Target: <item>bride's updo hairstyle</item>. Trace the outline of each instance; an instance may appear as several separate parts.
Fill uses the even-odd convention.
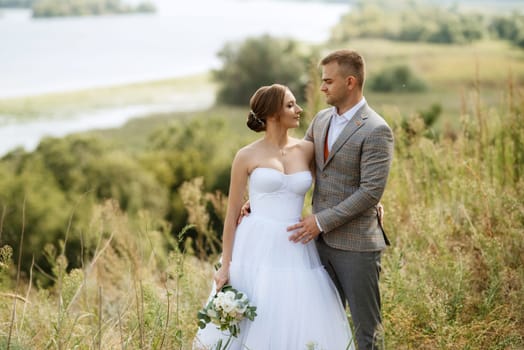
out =
[[[250,99],[250,107],[251,109],[248,115],[247,122],[248,127],[256,132],[266,131],[266,126],[267,118],[278,114],[283,107],[285,94],[288,89],[286,86],[279,84],[274,84],[270,86],[264,86],[258,89]]]

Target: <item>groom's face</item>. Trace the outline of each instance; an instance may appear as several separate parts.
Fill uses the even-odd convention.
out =
[[[343,76],[340,71],[340,67],[336,61],[334,61],[322,66],[322,83],[320,89],[325,94],[326,98],[326,102],[331,105],[337,107],[347,101],[349,95],[348,84],[348,79]]]

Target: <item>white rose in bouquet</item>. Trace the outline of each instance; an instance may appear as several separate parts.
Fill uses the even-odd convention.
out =
[[[198,326],[203,329],[210,322],[217,325],[220,330],[228,330],[231,336],[237,337],[240,331],[239,326],[240,321],[246,318],[253,321],[256,316],[256,307],[249,304],[249,300],[245,294],[235,289],[230,285],[226,285],[208,303],[203,309],[198,312]]]

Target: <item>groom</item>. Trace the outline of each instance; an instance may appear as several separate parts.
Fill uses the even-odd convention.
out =
[[[365,72],[364,60],[359,53],[349,50],[338,50],[327,55],[320,63],[322,67],[322,79],[321,90],[326,96],[327,103],[333,106],[318,113],[309,127],[305,138],[315,143],[316,175],[313,197],[313,214],[303,218],[299,223],[287,229],[295,232],[289,237],[292,241],[305,243],[315,239],[321,260],[336,285],[344,304],[348,302],[355,330],[358,350],[380,349],[381,325],[381,305],[379,287],[379,279],[381,252],[389,243],[380,224],[377,206],[385,188],[393,154],[393,137],[391,129],[379,115],[369,107],[363,95]]]

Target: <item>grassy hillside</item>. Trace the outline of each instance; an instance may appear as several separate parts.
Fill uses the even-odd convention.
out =
[[[513,95],[512,103],[497,106],[489,115],[487,108],[469,109],[461,117],[461,125],[453,139],[432,140],[424,136],[424,126],[415,118],[408,133],[393,119],[388,119],[395,132],[396,146],[393,168],[383,202],[386,209],[386,229],[393,242],[384,254],[382,284],[386,349],[521,349],[524,345],[524,316],[522,312],[524,297],[524,205],[521,199],[524,194],[524,125],[522,121],[523,99]],[[169,223],[143,212],[135,218],[122,213],[115,202],[109,201],[95,208],[88,231],[71,230],[70,237],[81,234],[84,240],[97,242],[94,256],[86,256],[81,268],[68,271],[65,250],[50,250],[48,254],[55,282],[52,288],[43,289],[31,285],[25,277],[16,283],[15,257],[9,257],[9,248],[3,248],[0,278],[0,313],[5,325],[0,343],[16,349],[68,348],[89,349],[135,348],[148,349],[189,349],[196,326],[196,312],[207,296],[215,254],[206,261],[196,259],[190,244],[181,247],[169,233]],[[195,214],[190,223],[205,230],[209,223],[204,214],[206,206],[220,198],[205,192],[198,181],[190,181],[183,190],[193,199],[185,209]],[[231,139],[237,139],[243,113],[218,109],[217,114],[230,115]],[[480,95],[477,100],[467,101],[470,106],[484,105]],[[210,111],[193,114],[194,118],[204,118]]]
[[[430,85],[427,91],[414,94],[376,94],[366,91],[367,100],[382,113],[395,132],[395,159],[383,201],[386,211],[385,226],[393,245],[384,252],[382,286],[386,349],[472,349],[515,350],[524,348],[524,152],[524,53],[501,42],[485,42],[467,46],[445,46],[395,43],[380,41],[355,41],[349,45],[365,53],[370,76],[393,62],[407,63]],[[142,177],[163,185],[165,191],[179,191],[194,234],[172,235],[172,227],[178,223],[145,208],[125,213],[115,199],[93,203],[84,226],[76,226],[76,218],[84,213],[85,204],[64,207],[65,199],[54,210],[68,213],[60,224],[66,233],[56,246],[46,245],[43,250],[50,267],[49,277],[54,283],[46,288],[33,284],[32,274],[42,273],[33,264],[26,275],[16,268],[19,255],[3,244],[12,213],[6,205],[0,206],[0,348],[23,349],[55,348],[60,349],[190,349],[196,326],[196,313],[208,294],[216,253],[199,260],[198,242],[205,242],[219,230],[210,223],[223,215],[225,195],[206,188],[197,172],[190,172],[182,187],[174,189],[172,177],[185,176],[184,169],[203,169],[204,182],[224,174],[216,170],[232,158],[235,148],[259,136],[244,127],[247,108],[214,107],[208,110],[157,115],[135,120],[120,129],[88,132],[113,146],[107,150],[101,146],[94,163],[95,177],[122,182],[122,191],[139,189]],[[168,98],[176,86],[196,93],[198,84],[164,82],[137,86],[28,99],[31,108],[18,106],[15,100],[0,101],[0,107],[19,112],[21,117],[35,117],[40,109],[72,111],[76,103],[86,109],[100,104],[117,106],[112,97],[121,96],[120,104],[162,96]],[[32,182],[27,198],[42,197],[42,204],[19,212],[16,222],[25,220],[31,210],[39,209],[37,221],[48,220],[46,206],[53,201],[50,186],[57,186],[52,172],[46,171],[41,180]],[[3,175],[29,160],[30,167],[21,175],[28,179],[45,166],[45,154],[29,155],[16,153],[0,165]],[[90,158],[67,153],[65,145],[47,140],[46,151],[67,156],[63,164],[57,159],[55,172],[59,175],[69,174],[64,167],[70,163],[83,166]],[[431,132],[417,113],[436,103],[443,106],[437,136]],[[78,268],[68,269],[69,250],[80,250]],[[75,171],[70,182],[90,175]],[[304,102],[310,113],[322,105]],[[36,235],[21,235],[17,239],[36,240]],[[21,194],[14,199],[25,206],[25,198]],[[31,228],[20,224],[20,232],[31,232]],[[0,186],[3,196],[10,188]],[[172,175],[170,165],[180,172]],[[23,179],[14,184],[23,188]],[[11,180],[0,178],[0,185]],[[207,163],[196,164],[200,158]]]
[[[405,43],[380,40],[354,40],[347,45],[362,52],[367,61],[368,77],[379,73],[384,67],[397,64],[406,64],[430,86],[427,91],[413,94],[407,93],[398,93],[392,94],[376,93],[366,90],[365,95],[375,108],[383,113],[399,116],[411,116],[421,110],[427,109],[430,105],[436,103],[442,106],[442,122],[449,122],[456,126],[457,115],[463,112],[472,90],[479,89],[483,95],[482,103],[486,105],[498,105],[504,101],[504,90],[510,80],[521,87],[524,82],[524,50],[513,47],[508,42],[496,41],[484,41],[468,45],[443,45],[419,43]]]

